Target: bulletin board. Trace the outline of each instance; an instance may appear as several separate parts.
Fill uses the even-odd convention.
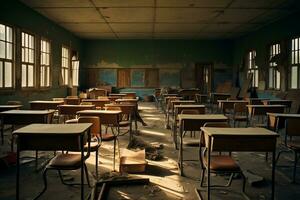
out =
[[[131,87],[145,87],[145,70],[143,69],[131,69]]]
[[[100,82],[105,84],[107,85],[116,86],[117,82],[117,70],[115,69],[100,69],[98,73],[99,75],[99,80]]]

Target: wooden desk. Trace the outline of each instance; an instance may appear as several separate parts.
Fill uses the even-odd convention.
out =
[[[287,111],[289,112],[291,108],[292,102],[292,100],[264,100],[262,101],[264,105],[285,105],[288,110]]]
[[[13,135],[17,137],[17,162],[16,185],[16,200],[20,199],[20,160],[20,151],[30,150],[57,151],[57,150],[70,151],[80,151],[81,153],[81,199],[84,200],[84,160],[88,158],[84,156],[84,146],[87,141],[89,144],[90,135],[89,130],[92,125],[91,123],[81,123],[77,124],[32,124],[14,131]],[[84,136],[88,134],[88,138]]]
[[[205,112],[205,105],[201,105],[192,104],[188,105],[175,105],[174,107],[173,124],[173,136],[176,135],[177,135],[177,126],[178,114],[181,114],[182,110],[187,109],[192,109],[197,110],[200,112],[198,113],[204,114]],[[175,148],[177,149],[177,144],[175,144]]]
[[[193,100],[170,100],[169,103],[167,111],[167,123],[166,127],[170,127],[169,120],[170,122],[170,114],[169,110],[171,109],[171,114],[173,118],[174,116],[174,107],[175,105],[186,104],[193,104],[197,103]]]
[[[63,105],[64,103],[64,101],[32,101],[28,102],[30,103],[30,109],[33,110],[57,110],[57,106],[59,105]]]
[[[263,101],[268,100],[270,99],[267,98],[245,98],[246,102],[247,100],[249,104],[252,105],[262,105],[263,103]]]
[[[208,150],[207,163],[207,175],[208,173],[207,182],[207,199],[210,200],[210,156],[212,151],[222,151],[229,152],[233,151],[254,152],[272,152],[272,200],[274,200],[275,184],[275,161],[276,141],[279,136],[278,134],[272,131],[268,130],[264,128],[218,128],[202,127],[201,129],[205,135],[205,144]]]
[[[226,109],[232,109],[234,108],[234,104],[237,103],[247,103],[247,101],[243,100],[218,100],[218,104],[219,110],[223,112],[224,115],[226,111]]]
[[[59,115],[68,116],[76,116],[76,113],[79,111],[84,110],[88,110],[95,109],[95,105],[59,105],[58,107]]]
[[[279,129],[284,127],[285,125],[285,120],[289,118],[300,118],[300,114],[295,114],[279,113],[267,113],[268,117],[268,126],[269,128],[270,124],[274,124],[274,128],[272,125],[272,129],[277,132],[278,132]]]
[[[170,105],[171,103],[169,102],[177,100],[182,100],[183,98],[184,97],[172,96],[167,96],[164,100],[163,108],[162,108],[165,114],[165,118],[167,119],[168,114],[170,111],[171,105]],[[166,128],[169,129],[170,129],[170,127],[166,122]]]
[[[5,111],[0,113],[1,123],[1,129],[2,145],[4,142],[4,126],[5,124],[16,125],[27,125],[33,123],[51,123],[52,117],[54,113],[54,110],[8,110],[10,111]],[[13,142],[11,142],[11,149],[13,152]]]
[[[179,114],[178,117],[179,121],[180,139],[180,145],[178,157],[178,162],[179,172],[182,177],[183,175],[183,148],[183,135],[184,131],[200,131],[201,127],[207,122],[227,122],[228,118],[225,116],[221,114],[203,114],[197,115],[183,114]],[[174,139],[175,147],[177,150],[177,134],[174,134]]]
[[[0,112],[11,110],[15,110],[19,109],[24,105],[0,105]]]
[[[103,109],[104,105],[110,103],[110,100],[108,99],[83,99],[82,102],[89,102],[96,106],[97,110],[98,108]]]

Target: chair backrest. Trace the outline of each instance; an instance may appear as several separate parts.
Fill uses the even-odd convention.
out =
[[[200,114],[199,111],[200,110],[192,109],[183,109],[181,112],[181,114]]]
[[[286,136],[300,136],[300,118],[287,118],[285,122],[286,132]]]
[[[68,97],[64,99],[64,103],[70,105],[79,105],[81,101],[78,97],[76,98],[68,98]]]
[[[248,102],[238,102],[234,103],[234,111],[235,115],[237,113],[243,113],[247,114],[248,110],[247,105],[246,107],[247,103]]]
[[[78,118],[78,123],[91,123],[93,124],[90,129],[90,131],[91,135],[95,137],[99,137],[100,135],[100,122],[99,117],[91,116],[82,116]]]

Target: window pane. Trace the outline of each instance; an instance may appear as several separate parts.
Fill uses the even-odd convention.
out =
[[[276,71],[276,89],[280,89],[280,72],[278,71]]]
[[[0,40],[5,40],[5,25],[0,24]]]
[[[27,84],[25,83],[27,82],[26,77],[27,77],[26,73],[27,69],[26,71],[26,65],[23,64],[22,67],[22,87],[26,87]]]
[[[0,87],[3,87],[3,62],[0,61]]]
[[[50,86],[50,70],[48,66],[47,68],[47,73],[46,71],[47,77],[47,81],[46,85],[49,86]]]
[[[298,85],[297,86],[298,72],[298,68],[297,66],[293,66],[291,72],[291,88],[293,89],[297,89]]]
[[[33,87],[34,79],[34,69],[33,65],[28,65],[28,87]]]
[[[5,87],[12,87],[12,63],[8,62],[5,62]]]
[[[258,70],[255,70],[255,87],[258,87]]]
[[[0,42],[0,58],[5,58],[5,42],[1,41]]]
[[[6,43],[6,58],[8,59],[12,59],[12,44],[10,43]]]
[[[273,83],[273,79],[274,75],[273,72],[274,72],[273,68],[270,68],[269,71],[269,87],[272,88],[274,87]]]
[[[6,39],[8,42],[12,42],[12,34],[13,36],[12,32],[12,28],[10,27],[6,27]]]

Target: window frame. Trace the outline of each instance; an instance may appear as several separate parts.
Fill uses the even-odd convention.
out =
[[[2,71],[4,72],[2,75],[2,81],[3,85],[4,86],[0,87],[0,91],[13,91],[15,88],[15,59],[16,59],[15,54],[16,48],[15,43],[16,45],[15,39],[16,35],[15,37],[16,32],[15,31],[15,27],[11,25],[1,22],[0,23],[1,25],[5,26],[5,40],[0,40],[4,42],[5,46],[5,58],[0,58],[0,62],[2,62]],[[6,62],[10,62],[11,64],[11,87],[5,87],[5,64]],[[6,56],[7,50],[6,52],[7,47],[7,43],[10,43],[12,46],[11,59],[7,58]],[[11,28],[12,34],[12,38],[11,42],[7,41],[7,36],[6,31],[7,27]]]
[[[71,55],[70,51],[70,47],[67,47],[69,46],[63,44],[61,47],[61,65],[60,74],[62,79],[61,79],[62,81],[60,85],[64,87],[66,87],[70,85],[70,76],[71,60],[70,55]],[[68,67],[67,68],[63,66],[63,59],[67,57],[63,57],[63,50],[64,48],[68,50],[67,65]],[[65,83],[65,81],[64,77],[66,71],[68,75],[67,83]],[[63,72],[64,70],[64,74]]]
[[[71,72],[72,76],[71,77],[71,81],[72,87],[79,87],[79,76],[80,62],[79,58],[77,54],[77,52],[72,56],[71,61]],[[74,76],[74,71],[77,71],[77,84],[74,84],[74,78],[73,74]],[[78,68],[74,70],[73,66],[73,62],[78,62]],[[74,58],[76,59],[73,59]]]
[[[20,55],[20,60],[21,78],[20,76],[21,80],[20,84],[21,89],[34,89],[36,88],[37,72],[37,50],[37,35],[29,31],[25,30],[21,30],[20,33]],[[28,35],[33,36],[33,49],[28,47],[23,46],[22,35],[24,33]],[[26,61],[23,62],[23,55],[22,53],[23,47],[29,50],[33,50],[33,63]],[[28,65],[32,65],[33,67],[33,86],[28,86]],[[22,84],[23,80],[22,79],[23,75],[22,74],[22,70],[23,64],[26,65],[26,86],[23,86]],[[28,61],[29,59],[29,53],[28,55]]]
[[[300,36],[296,36],[298,37],[292,37],[289,43],[291,46],[290,45],[289,56],[289,83],[288,83],[290,91],[291,90],[299,90],[300,88]],[[297,71],[297,75],[296,86],[297,86],[296,88],[292,88],[292,73],[293,67],[296,67]],[[293,49],[293,40],[296,40],[294,39],[298,39],[298,46],[297,50]],[[293,63],[293,57],[295,62],[296,58],[294,57],[293,56],[293,52],[297,51],[298,55],[298,63]]]
[[[259,68],[256,64],[256,59],[257,53],[255,49],[251,49],[249,50],[248,50],[246,55],[247,71],[247,75],[251,73],[253,74],[251,83],[251,87],[256,88],[258,88],[259,84]],[[253,55],[252,57],[253,53],[255,53],[254,56]],[[251,54],[251,59],[250,56],[250,52]],[[257,72],[257,77],[256,75]]]
[[[268,67],[268,89],[271,90],[280,90],[282,85],[281,80],[281,74],[278,69],[278,64],[274,63],[276,62],[271,62],[272,57],[273,57],[281,53],[282,49],[281,48],[281,42],[277,41],[279,42],[273,42],[273,43],[268,45],[268,61],[267,59]],[[272,79],[272,87],[270,84],[270,70],[273,70]],[[277,81],[279,75],[279,87],[277,87]],[[274,54],[274,50],[272,49],[275,45],[275,52]],[[278,44],[278,49],[277,47]]]
[[[39,43],[40,49],[40,62],[39,80],[39,87],[42,89],[48,89],[52,87],[52,54],[51,44],[51,40],[48,39],[44,37],[40,37],[40,45]],[[46,74],[44,74],[44,78],[47,78],[43,81],[45,82],[45,80],[49,79],[49,86],[43,86],[41,85],[42,81],[42,69],[43,67],[48,68],[49,72],[49,76],[48,78]],[[49,63],[48,65],[44,64],[42,64],[42,54],[45,53],[43,54],[48,54],[49,58]],[[49,45],[49,52],[44,52],[43,53],[42,47],[42,41],[44,41],[48,43]]]

